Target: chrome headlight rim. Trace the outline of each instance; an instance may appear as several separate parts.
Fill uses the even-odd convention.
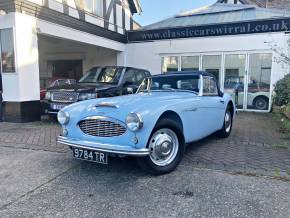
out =
[[[57,117],[58,121],[61,125],[65,125],[68,124],[68,123],[70,119],[70,117],[69,113],[61,110],[61,111],[58,112]]]
[[[126,118],[126,125],[129,130],[135,132],[139,130],[143,127],[144,124],[142,116],[138,113],[132,112],[128,114]]]

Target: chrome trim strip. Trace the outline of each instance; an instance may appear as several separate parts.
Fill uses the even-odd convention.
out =
[[[47,111],[47,114],[58,114],[58,112],[55,112]]]
[[[97,116],[92,116],[86,117],[83,119],[79,121],[79,122],[83,120],[92,120],[90,119],[95,120],[101,120],[115,122],[121,125],[124,125],[126,128],[126,124],[123,122],[117,119],[105,116],[99,116],[95,115]]]
[[[87,146],[77,144],[64,139],[64,137],[60,136],[59,136],[57,140],[58,143],[71,147],[87,149],[95,151],[100,151],[115,154],[125,155],[132,156],[139,156],[137,157],[147,156],[150,154],[150,150],[146,148],[142,149],[134,149],[126,151],[122,150],[118,150],[107,148],[98,148]]]

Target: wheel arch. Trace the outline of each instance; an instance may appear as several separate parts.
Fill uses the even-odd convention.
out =
[[[182,132],[183,134],[183,123],[181,118],[175,111],[169,110],[164,112],[163,112],[158,119],[156,123],[156,124],[161,120],[166,118],[171,120],[175,122],[178,126]]]
[[[269,100],[269,97],[264,95],[260,95],[256,96],[253,100],[253,104],[258,98],[263,98]]]
[[[147,148],[149,144],[149,141],[155,129],[159,122],[165,119],[169,119],[175,123],[179,129],[180,130],[180,134],[179,136],[182,141],[183,141],[182,143],[186,142],[185,141],[183,129],[183,123],[181,117],[175,111],[170,110],[163,112],[159,117],[156,122],[153,129],[152,130],[146,146]]]

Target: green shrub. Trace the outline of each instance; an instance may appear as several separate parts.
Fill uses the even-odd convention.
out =
[[[287,105],[285,104],[290,103],[290,74],[288,74],[282,79],[277,82],[275,86],[275,92],[274,103],[278,106]]]

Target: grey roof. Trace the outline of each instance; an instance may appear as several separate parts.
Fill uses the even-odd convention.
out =
[[[207,6],[187,12],[182,13],[175,16],[156,23],[145,26],[141,29],[145,30],[165,28],[169,28],[187,26],[200,26],[210,24],[216,24],[233,22],[248,21],[264,19],[279,18],[286,17],[290,17],[290,11],[284,10],[274,9],[262,8],[252,5],[235,4],[231,4],[215,3],[215,4]]]

